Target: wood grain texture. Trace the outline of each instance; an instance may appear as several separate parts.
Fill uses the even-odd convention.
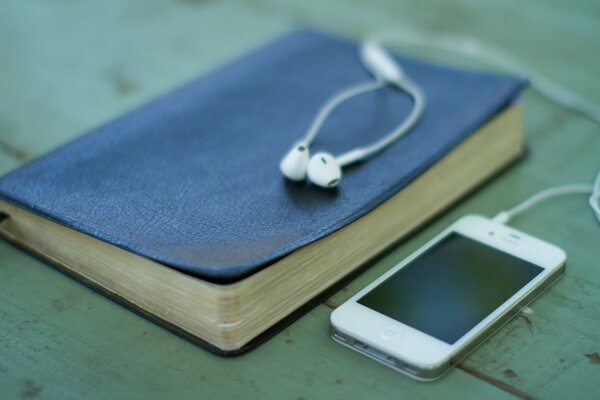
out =
[[[225,398],[417,398],[507,398],[516,396],[556,399],[571,397],[595,399],[598,395],[600,340],[600,273],[598,267],[600,231],[582,197],[563,198],[538,207],[514,221],[514,226],[563,247],[569,256],[565,278],[532,305],[534,314],[515,319],[444,379],[433,384],[418,384],[333,343],[327,336],[327,320],[330,309],[411,252],[457,218],[468,213],[491,215],[550,185],[591,180],[600,165],[600,128],[530,92],[524,97],[526,134],[530,152],[528,159],[493,181],[374,264],[372,268],[327,302],[252,353],[232,360],[215,357],[167,332],[93,292],[6,243],[0,241],[0,392],[2,398]],[[468,0],[436,1],[267,1],[181,1],[29,2],[14,0],[3,2],[0,18],[0,47],[3,53],[0,80],[0,141],[10,147],[0,145],[0,167],[5,171],[23,162],[10,148],[31,157],[42,153],[180,83],[233,58],[257,44],[299,24],[308,24],[357,37],[380,26],[416,27],[430,31],[465,33],[496,45],[524,59],[554,79],[600,103],[600,46],[600,6],[594,0],[569,2],[554,0],[473,2]]]
[[[366,363],[364,358],[335,344],[327,335],[328,308],[319,307],[264,345],[241,357],[229,359],[215,356],[171,334],[64,276],[7,244],[0,241],[0,257],[14,261],[0,268],[0,279],[3,283],[0,299],[3,327],[0,336],[0,386],[7,399],[17,398],[38,388],[40,398],[85,399],[122,398],[134,399],[163,398],[198,398],[233,399],[248,398],[307,399],[330,398],[369,398],[374,392],[386,397],[394,397],[399,393],[418,399],[434,399],[443,396],[449,384],[456,388],[459,397],[475,400],[484,394],[491,399],[511,398],[507,394],[460,370],[453,371],[440,384],[426,385],[400,378],[398,374],[382,366]]]

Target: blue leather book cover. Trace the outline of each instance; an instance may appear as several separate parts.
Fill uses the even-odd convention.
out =
[[[248,276],[298,248],[319,239],[356,220],[395,194],[506,106],[512,102],[526,83],[521,79],[445,67],[398,56],[408,75],[422,87],[429,101],[421,122],[412,132],[370,160],[346,169],[338,190],[321,189],[313,185],[285,181],[277,164],[293,143],[301,137],[320,106],[340,89],[371,78],[358,60],[358,43],[303,29],[287,35],[132,112],[102,126],[72,142],[0,178],[0,195],[7,201],[76,230],[212,282],[231,282]],[[336,111],[325,124],[312,147],[313,152],[325,150],[334,154],[375,141],[401,121],[411,109],[410,97],[400,91],[390,88],[353,98]]]

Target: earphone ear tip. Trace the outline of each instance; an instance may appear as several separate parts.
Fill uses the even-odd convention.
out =
[[[303,144],[298,144],[293,147],[280,162],[280,169],[283,175],[290,180],[301,181],[305,179],[306,175],[307,166],[309,162],[309,151],[307,146]]]
[[[331,155],[327,153],[318,153],[311,158],[308,164],[307,171],[309,180],[320,187],[328,188],[332,188],[338,185],[341,179],[342,172],[337,160]]]

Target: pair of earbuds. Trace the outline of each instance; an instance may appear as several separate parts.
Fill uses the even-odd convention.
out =
[[[361,43],[360,54],[360,59],[365,68],[374,76],[374,80],[354,85],[344,89],[327,101],[320,109],[303,138],[295,144],[283,158],[280,163],[280,170],[286,178],[295,181],[303,181],[308,177],[309,181],[318,186],[325,188],[332,188],[338,185],[342,177],[342,168],[353,163],[364,160],[379,152],[410,131],[419,120],[425,108],[425,97],[421,89],[407,77],[401,67],[382,46],[378,41],[368,40]],[[409,94],[413,100],[413,106],[408,116],[395,128],[381,139],[367,146],[352,149],[338,156],[325,152],[319,152],[311,157],[309,149],[319,130],[329,115],[334,109],[345,101],[357,95],[382,88],[389,85],[398,88]]]

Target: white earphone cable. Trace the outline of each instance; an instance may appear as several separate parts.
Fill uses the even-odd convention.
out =
[[[580,114],[599,124],[600,124],[600,106],[565,88],[555,83],[524,63],[499,50],[469,38],[448,34],[441,36],[415,31],[388,31],[372,36],[371,40],[383,43],[392,47],[399,47],[416,46],[460,54],[478,60],[482,60],[516,74],[528,77],[534,89],[550,100],[570,110]],[[510,210],[501,212],[493,219],[497,222],[504,223],[510,221],[513,217],[522,213],[541,202],[554,197],[571,194],[591,194],[588,200],[590,206],[600,223],[600,170],[593,185],[581,184],[575,184],[553,187],[542,191],[532,196]]]
[[[389,31],[374,35],[373,39],[393,47],[414,47],[429,48],[462,55],[470,58],[487,62],[491,65],[500,67],[509,72],[527,77],[531,82],[533,88],[550,100],[570,110],[578,113],[600,124],[600,106],[549,79],[528,65],[505,53],[488,45],[466,37],[451,34],[437,35],[414,31]]]
[[[307,173],[307,163],[309,179],[314,182],[324,180],[319,185],[326,187],[336,186],[340,179],[342,167],[369,157],[382,150],[407,133],[419,121],[425,107],[425,95],[420,88],[406,77],[402,69],[383,48],[382,44],[401,47],[414,46],[446,51],[489,62],[506,70],[529,78],[533,88],[549,99],[600,124],[600,106],[557,84],[522,62],[498,50],[468,38],[447,34],[440,36],[414,31],[391,31],[371,36],[362,42],[360,53],[362,65],[375,76],[375,80],[355,85],[341,91],[326,102],[319,110],[303,138],[281,161],[280,168],[285,176],[293,180],[303,180]],[[408,93],[413,98],[413,106],[408,116],[393,130],[378,141],[370,145],[353,149],[334,158],[326,153],[322,153],[333,160],[332,167],[323,172],[320,168],[313,169],[312,176],[310,170],[314,156],[309,162],[307,149],[332,111],[343,102],[357,95],[386,86],[393,85]],[[548,189],[534,196],[515,208],[499,214],[496,219],[506,221],[543,200],[559,195],[577,193],[592,193],[589,199],[589,203],[600,222],[600,172],[593,187],[586,185],[570,185]],[[327,164],[325,158],[321,155],[322,163]]]
[[[311,144],[320,129],[332,111],[345,101],[353,97],[370,91],[379,89],[384,87],[386,83],[380,80],[375,80],[362,83],[351,86],[337,93],[324,104],[319,110],[316,116],[313,120],[307,132],[301,141],[308,145]]]
[[[426,105],[425,97],[421,89],[415,84],[406,78],[401,82],[395,84],[412,97],[414,104],[407,118],[402,121],[397,127],[380,140],[368,146],[361,147],[349,153],[355,152],[361,156],[354,159],[350,158],[343,154],[338,157],[342,166],[371,156],[387,147],[392,143],[400,138],[410,131],[412,127],[416,124],[422,115]]]
[[[376,63],[367,61],[361,51],[361,61],[364,67],[375,77],[375,81],[355,85],[341,91],[328,100],[320,109],[300,143],[310,145],[329,115],[343,102],[353,97],[367,92],[385,87],[386,85],[395,86],[409,94],[413,101],[413,106],[408,116],[395,128],[381,139],[370,145],[353,149],[340,155],[336,159],[339,166],[343,167],[369,157],[382,150],[407,133],[419,120],[425,108],[425,96],[419,86],[405,77],[401,67],[397,65],[384,53],[383,49],[377,48],[379,58]],[[392,81],[386,79],[376,67],[382,68],[381,63],[386,64],[387,70],[397,74],[397,78]],[[370,45],[372,50],[374,46],[380,46],[377,42],[371,40],[371,43],[363,42],[362,46]]]

